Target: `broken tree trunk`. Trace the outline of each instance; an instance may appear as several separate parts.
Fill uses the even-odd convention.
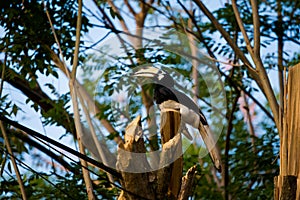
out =
[[[295,66],[289,69],[288,80],[287,85],[284,96],[284,106],[282,116],[282,124],[280,136],[280,172],[279,176],[275,177],[274,181],[275,185],[274,192],[274,199],[277,200],[300,200],[300,101],[299,103],[300,95],[300,84],[298,83],[300,79],[300,63]]]
[[[181,117],[179,111],[174,109],[175,110],[163,111],[163,108],[161,111],[161,122],[160,127],[162,146],[162,152],[160,160],[160,170],[158,170],[157,178],[158,182],[158,199],[177,199],[181,187],[181,183],[183,167],[182,146],[181,135],[179,131],[181,122],[180,124]]]
[[[182,178],[183,169],[182,140],[180,131],[181,129],[181,117],[178,106],[171,101],[164,104],[167,108],[161,107],[161,119],[160,128],[162,148],[160,156],[159,170],[152,172],[146,156],[146,152],[141,125],[141,118],[140,116],[133,120],[127,127],[125,133],[125,144],[121,143],[118,150],[117,165],[117,169],[121,171],[122,177],[121,184],[124,189],[117,200],[153,199],[157,200],[164,199],[180,199],[184,200],[188,198],[191,193],[191,188],[196,171],[195,167],[191,168],[186,176]],[[183,179],[183,184],[180,183]]]
[[[197,169],[196,165],[190,168],[187,173],[183,178],[182,176],[182,183],[180,192],[178,196],[178,200],[187,200],[190,195],[191,197],[192,192],[193,184],[196,173],[196,169]]]
[[[149,169],[149,165],[146,156],[146,149],[144,143],[141,125],[141,117],[137,116],[127,127],[125,133],[125,144],[122,143],[119,145],[117,161],[117,169],[121,171],[122,177],[121,184],[124,189],[119,196],[118,200],[126,200],[155,199],[155,195],[152,184],[153,180],[151,172],[147,172],[146,168]],[[135,171],[137,172],[146,171],[143,173],[134,173]]]

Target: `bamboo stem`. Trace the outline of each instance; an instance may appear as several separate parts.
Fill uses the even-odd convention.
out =
[[[85,150],[81,140],[81,137],[83,134],[82,128],[80,120],[79,107],[77,98],[78,94],[78,92],[75,84],[76,76],[76,72],[78,65],[78,58],[80,39],[82,11],[82,0],[78,0],[78,14],[77,19],[76,38],[74,54],[73,65],[70,79],[69,84],[70,91],[73,107],[74,116],[77,140],[78,140],[79,149],[82,154],[85,154]],[[83,167],[87,167],[87,162],[81,159],[80,158],[81,165],[82,163],[83,169],[82,167],[84,181],[85,181],[88,198],[90,200],[96,199],[93,192],[93,187],[91,179],[88,170]]]
[[[2,121],[0,121],[0,126],[1,130],[4,140],[4,145],[6,145],[8,152],[10,155],[11,159],[18,182],[18,183],[20,187],[21,192],[23,200],[26,200],[27,198],[23,182],[17,165],[16,162],[15,158],[14,158],[12,150],[10,145],[9,140],[7,136],[7,134]],[[2,95],[3,85],[5,73],[6,63],[7,54],[5,53],[4,61],[2,70],[1,74],[0,91],[0,98]],[[1,170],[2,172],[2,169]]]
[[[86,117],[92,135],[92,139],[93,139],[100,157],[103,164],[108,166],[109,165],[108,163],[107,156],[106,156],[104,151],[99,142],[96,134],[95,129],[92,122],[89,112],[86,105],[85,104],[83,99],[80,94],[79,97],[79,99],[83,109],[83,111]],[[114,181],[113,176],[109,173],[107,171],[107,175],[110,181],[111,182],[113,183]]]
[[[4,138],[5,144],[7,148],[9,155],[10,153],[10,158],[12,162],[14,170],[15,171],[18,182],[21,192],[23,200],[27,200],[27,198],[23,182],[17,165],[10,145],[9,140],[7,136],[6,131],[5,129],[2,121],[0,121],[0,125],[2,134]]]

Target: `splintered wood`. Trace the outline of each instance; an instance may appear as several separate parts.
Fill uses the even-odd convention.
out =
[[[141,121],[141,116],[137,116],[127,127],[125,133],[125,144],[120,143],[118,150],[117,164],[117,169],[121,171],[122,176],[121,185],[127,190],[123,190],[117,200],[128,200],[151,199],[155,199],[154,191],[153,190],[150,179],[151,173],[142,169],[148,169],[149,165],[145,154],[146,150],[144,145],[144,141],[142,136]],[[133,172],[139,172],[141,171],[146,171],[143,173],[132,173]],[[128,172],[129,170],[131,173]]]
[[[288,80],[287,85],[285,92],[285,96],[282,117],[282,124],[280,136],[280,175],[274,179],[275,185],[274,200],[281,199],[281,200],[288,199],[293,199],[300,200],[300,101],[300,86],[299,82],[300,78],[300,64],[297,64],[296,66],[289,68]]]
[[[162,168],[158,172],[158,190],[160,195],[167,195],[167,199],[177,199],[180,190],[181,184],[182,175],[183,167],[182,146],[181,137],[179,130],[180,126],[180,119],[181,117],[179,112],[175,110],[170,111],[165,111],[161,112],[161,131],[162,149],[162,153],[160,165]],[[166,197],[160,196],[159,199],[165,199]],[[170,163],[169,161],[175,161]]]
[[[188,199],[189,195],[190,195],[195,173],[196,173],[196,167],[191,168],[183,180],[183,184],[182,185],[183,165],[181,127],[181,117],[179,108],[177,102],[169,101],[161,107],[161,119],[160,128],[162,149],[160,153],[160,159],[156,162],[159,168],[152,169],[147,160],[146,151],[141,124],[141,118],[140,116],[133,120],[127,127],[125,131],[125,143],[120,143],[118,150],[117,163],[117,169],[121,171],[122,177],[121,184],[124,189],[118,198],[118,200],[159,199],[166,199],[170,200],[181,199]]]

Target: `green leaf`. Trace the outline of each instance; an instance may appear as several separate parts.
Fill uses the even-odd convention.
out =
[[[9,172],[12,173],[11,164],[12,163],[8,162],[7,165]]]
[[[12,109],[12,113],[16,116],[19,109],[16,105],[17,104],[14,104]]]
[[[115,19],[116,14],[111,6],[110,8],[109,6],[109,11],[111,16],[112,16],[113,19]]]

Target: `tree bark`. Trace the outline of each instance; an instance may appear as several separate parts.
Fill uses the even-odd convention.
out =
[[[194,179],[197,171],[195,170],[197,169],[196,164],[189,169],[187,173],[182,179],[182,183],[180,192],[178,196],[178,200],[187,200],[190,195],[191,195]]]
[[[135,168],[137,172],[138,171],[144,171],[138,168],[143,168],[147,169],[149,166],[146,156],[146,147],[145,149],[141,125],[141,117],[139,116],[131,122],[127,127],[125,133],[125,144],[119,144],[118,155],[117,167],[122,173],[122,178],[121,183],[124,189],[121,193],[117,200],[128,200],[151,199],[155,199],[155,195],[152,183],[153,178],[151,172],[139,173],[130,173],[127,171],[134,171]],[[136,153],[143,156],[138,156],[139,160],[137,163],[135,158]]]
[[[124,189],[118,199],[121,200],[126,199],[177,199],[181,189],[184,190],[181,196],[186,196],[188,188],[186,186],[182,188],[181,185],[183,166],[182,145],[180,130],[180,121],[181,117],[179,111],[175,109],[169,109],[169,110],[161,112],[161,129],[160,127],[161,135],[162,149],[159,166],[161,168],[155,172],[135,173],[130,173],[127,171],[141,171],[141,168],[148,169],[149,165],[146,155],[146,148],[145,148],[141,126],[141,118],[140,116],[133,120],[127,127],[125,133],[125,144],[119,144],[117,169],[122,171],[122,179],[121,183]],[[134,161],[136,158],[134,153],[140,153],[138,163]],[[192,179],[187,181],[192,182]],[[189,186],[191,183],[187,183]]]
[[[300,97],[300,85],[296,84],[300,78],[300,63],[295,66],[289,69],[289,73],[287,86],[284,91],[284,102],[282,132],[280,135],[280,172],[279,176],[274,179],[275,183],[274,198],[276,200],[296,199],[299,200],[300,198],[300,135],[300,105],[299,101]]]
[[[160,161],[160,166],[162,167],[158,172],[158,199],[177,199],[181,186],[182,173],[183,167],[182,144],[181,135],[178,131],[180,127],[180,115],[179,111],[173,110],[168,111],[161,111],[161,128],[160,128],[162,144],[162,155]]]

